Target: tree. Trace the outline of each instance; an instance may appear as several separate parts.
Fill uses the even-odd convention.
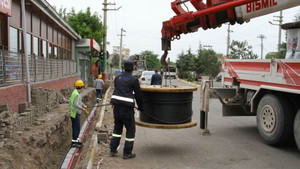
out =
[[[89,6],[84,13],[81,9],[76,15],[74,8],[72,8],[72,10],[66,14],[65,15],[66,9],[61,8],[58,13],[61,17],[65,19],[70,26],[83,38],[92,38],[96,41],[102,46],[103,38],[103,36],[106,32],[104,26],[100,20],[100,16],[96,13],[95,12],[92,16]]]
[[[282,43],[281,45],[280,43],[280,52],[271,52],[266,55],[266,59],[270,59],[274,58],[279,59],[284,59],[287,51],[286,48],[286,43]]]
[[[113,67],[119,67],[119,55],[117,54],[113,56],[112,61]],[[123,60],[121,60],[121,63],[123,63]]]
[[[112,74],[112,69],[114,65],[112,64],[114,63],[109,63],[110,71],[111,76]]]
[[[135,60],[136,55],[131,55],[130,57],[129,55],[129,60]]]
[[[246,41],[241,42],[233,40],[230,46],[230,49],[229,58],[234,59],[254,59],[258,58],[258,55],[254,54],[252,50],[252,46],[247,44],[249,43]]]
[[[196,62],[196,58],[195,54],[192,53],[191,49],[189,49],[186,54],[183,51],[182,53],[178,55],[178,59],[176,61],[176,65],[178,72],[178,76],[181,78],[188,78],[188,79],[192,78],[191,75],[190,71],[195,71]]]
[[[201,75],[201,74],[205,75],[216,76],[220,71],[220,63],[218,60],[218,59],[217,55],[215,51],[211,49],[203,49],[200,47],[198,51],[198,56],[197,54],[195,69],[196,73]]]
[[[62,7],[62,5],[58,12],[59,16],[66,21],[67,19],[67,15],[66,11],[67,9]],[[57,12],[57,10],[56,6],[53,6],[53,7]]]
[[[143,51],[139,54],[140,58],[140,59],[144,59],[146,60],[147,68],[148,69],[152,70],[157,69],[159,69],[161,66],[160,60],[158,58],[159,55],[158,54],[154,54],[153,51],[145,50],[147,51]]]
[[[185,71],[183,70],[190,71],[194,71],[195,69],[195,65],[196,55],[192,53],[191,49],[189,49],[186,54],[183,51],[182,53],[178,55],[178,60],[176,62],[176,66],[179,71]]]

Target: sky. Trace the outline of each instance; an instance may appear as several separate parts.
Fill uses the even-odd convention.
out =
[[[122,47],[130,49],[130,55],[138,54],[146,50],[152,51],[156,54],[161,55],[164,53],[161,49],[161,36],[162,22],[171,19],[175,14],[171,8],[171,3],[175,0],[125,0],[106,0],[110,3],[115,3],[115,5],[108,5],[108,9],[115,9],[121,7],[118,11],[110,10],[107,14],[107,24],[108,28],[107,33],[107,40],[110,44],[106,47],[111,54],[112,52],[112,46],[120,46],[121,31],[122,27],[126,32],[124,32]],[[253,48],[253,52],[259,56],[261,55],[261,39],[257,37],[261,34],[265,35],[263,52],[264,58],[267,53],[277,51],[278,38],[279,32],[279,27],[268,22],[279,23],[273,20],[279,19],[273,16],[279,16],[279,12],[278,12],[252,19],[247,23],[241,25],[237,24],[231,26],[232,33],[230,34],[231,40],[244,41],[246,40]],[[180,40],[175,40],[171,42],[171,50],[168,55],[171,61],[175,62],[179,54],[186,51],[190,48],[194,54],[196,53],[201,43],[204,46],[209,46],[218,53],[226,54],[227,44],[227,25],[223,24],[222,27],[216,29],[204,30],[200,28],[197,32],[188,34],[182,34]],[[50,5],[54,6],[58,9],[62,7],[67,9],[68,13],[73,7],[76,13],[81,10],[84,11],[90,6],[92,13],[97,12],[103,21],[103,0],[47,0]],[[295,15],[300,14],[300,6],[283,10],[283,23],[291,22],[295,19]],[[195,11],[195,9],[187,3],[188,11]],[[282,31],[282,41],[285,41],[285,31]]]

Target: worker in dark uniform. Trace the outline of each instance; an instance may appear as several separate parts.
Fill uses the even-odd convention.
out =
[[[123,159],[127,159],[134,158],[136,155],[132,151],[134,143],[135,133],[135,120],[134,115],[135,99],[139,110],[143,112],[143,103],[142,99],[140,86],[137,78],[133,77],[132,74],[134,67],[134,63],[131,59],[124,62],[124,66],[125,72],[115,77],[114,82],[114,91],[110,102],[114,107],[113,111],[114,115],[114,128],[110,145],[110,156],[115,156],[117,153],[117,149],[119,145],[124,125],[126,129],[126,134],[125,143],[123,151]]]
[[[162,81],[162,75],[160,74],[158,74],[158,70],[155,70],[155,74],[152,75],[151,80],[151,85],[161,85]]]

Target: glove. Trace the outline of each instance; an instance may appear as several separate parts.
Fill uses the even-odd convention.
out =
[[[85,113],[88,115],[89,114],[89,111],[86,108],[84,108]],[[86,107],[86,106],[85,106]]]

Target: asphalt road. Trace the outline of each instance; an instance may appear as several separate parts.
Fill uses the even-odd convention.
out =
[[[199,99],[200,91],[194,92],[193,105],[193,119],[198,121],[197,126],[186,129],[156,129],[141,127],[137,126],[136,139],[134,147],[134,151],[137,155],[136,159],[130,161],[132,167],[141,168],[154,169],[158,168],[163,169],[226,169],[300,169],[300,153],[295,146],[281,148],[277,148],[266,145],[260,136],[256,126],[256,121],[255,117],[222,117],[221,110],[221,103],[217,100],[210,101],[210,108],[208,125],[211,135],[207,136],[202,135],[199,125]],[[173,80],[172,84],[179,85],[186,85]]]

